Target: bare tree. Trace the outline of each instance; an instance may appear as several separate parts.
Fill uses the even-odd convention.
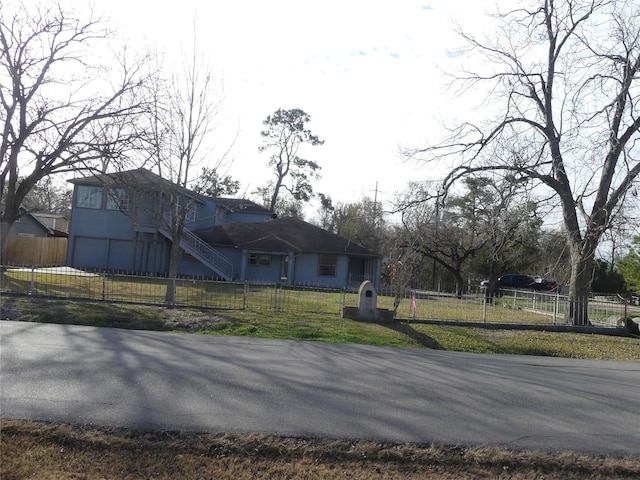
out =
[[[33,187],[24,198],[22,204],[25,209],[32,213],[36,212],[62,214],[69,215],[71,210],[71,206],[73,191],[65,184],[54,182],[54,177],[49,176],[44,178]]]
[[[465,191],[447,196],[429,193],[441,185],[434,183],[411,183],[405,194],[397,200],[395,207],[402,215],[402,226],[397,228],[395,245],[407,252],[413,252],[413,256],[405,256],[403,263],[406,269],[410,265],[409,260],[415,263],[413,275],[415,279],[431,280],[431,288],[435,289],[445,278],[450,277],[455,281],[457,295],[463,293],[470,281],[490,280],[486,293],[488,301],[496,295],[496,281],[499,275],[510,271],[545,275],[552,255],[545,251],[543,256],[539,256],[542,220],[539,214],[542,205],[533,199],[526,183],[503,181],[492,176],[467,176],[462,181]]]
[[[466,177],[465,183],[469,190],[468,198],[474,202],[467,202],[466,215],[474,218],[484,243],[484,247],[479,254],[488,274],[489,286],[487,292],[491,298],[497,293],[495,289],[498,275],[510,271],[524,271],[528,273],[545,274],[535,260],[539,256],[535,254],[541,232],[542,219],[538,215],[544,202],[535,201],[528,190],[526,183],[516,182],[486,177]],[[539,270],[534,272],[534,267]]]
[[[638,144],[640,127],[638,85],[640,81],[640,15],[638,2],[618,0],[537,0],[531,8],[521,8],[495,17],[499,23],[496,38],[482,39],[460,32],[469,44],[474,61],[483,58],[471,72],[456,76],[466,90],[488,92],[488,107],[493,119],[486,124],[467,122],[452,130],[449,138],[440,143],[408,153],[432,160],[454,155],[460,161],[446,178],[444,186],[447,190],[463,176],[481,171],[493,171],[531,179],[553,191],[561,213],[572,259],[569,318],[575,325],[588,324],[587,305],[592,277],[594,254],[604,232],[611,227],[621,206],[628,200],[630,190],[640,174]]]
[[[348,203],[341,202],[332,208],[330,218],[325,218],[325,228],[334,233],[357,243],[371,250],[379,252],[382,250],[388,231],[381,202],[371,198],[363,196],[359,201]]]
[[[161,182],[162,221],[165,231],[169,232],[171,243],[167,287],[165,297],[166,304],[175,303],[176,283],[179,266],[181,243],[185,229],[195,219],[198,195],[207,191],[211,172],[217,172],[227,161],[227,149],[216,161],[211,159],[211,136],[217,126],[217,120],[223,98],[221,82],[213,74],[210,66],[198,50],[194,32],[193,45],[183,56],[184,60],[177,72],[164,78],[157,76],[152,85],[153,107],[150,112],[149,131],[149,145],[150,161],[157,174],[165,181]],[[204,171],[210,175],[200,175]]]
[[[105,23],[91,16],[85,19],[70,14],[60,4],[20,2],[2,4],[0,11],[0,91],[2,140],[0,146],[0,193],[5,202],[0,228],[0,244],[4,242],[12,225],[19,217],[22,202],[39,181],[51,175],[89,168],[108,158],[120,157],[138,134],[134,126],[136,118],[144,110],[143,97],[139,93],[143,80],[142,70],[145,58],[130,65],[122,55],[107,59],[106,50],[97,55],[90,49],[104,46],[110,35]]]

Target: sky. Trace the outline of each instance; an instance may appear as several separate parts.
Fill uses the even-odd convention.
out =
[[[215,141],[227,147],[237,132],[229,173],[241,183],[241,195],[266,184],[273,174],[267,169],[268,153],[259,153],[264,119],[278,109],[300,108],[312,117],[307,127],[325,143],[302,151],[304,157],[321,165],[322,178],[314,183],[314,190],[329,195],[335,203],[357,201],[364,196],[391,203],[396,193],[406,190],[407,182],[442,178],[444,173],[408,160],[399,153],[400,149],[421,147],[438,136],[439,119],[454,116],[456,101],[446,90],[448,80],[443,71],[450,71],[456,60],[455,52],[461,41],[453,31],[452,22],[477,25],[488,4],[471,0],[233,0],[182,0],[178,2],[159,2],[152,0],[94,0],[95,10],[107,18],[131,44],[152,45],[170,55],[179,55],[192,40],[195,26],[199,49],[209,57],[215,74],[222,78],[225,94],[223,108],[224,125]]]

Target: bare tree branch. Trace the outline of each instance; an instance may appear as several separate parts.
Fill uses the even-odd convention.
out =
[[[2,142],[0,146],[0,189],[4,202],[1,236],[3,241],[18,216],[20,205],[27,194],[40,180],[53,174],[74,171],[92,166],[105,155],[123,154],[122,146],[136,136],[134,124],[145,108],[143,96],[137,95],[144,80],[143,69],[146,59],[136,59],[135,65],[119,62],[120,72],[111,71],[91,54],[90,48],[105,43],[111,37],[105,22],[90,15],[87,19],[76,18],[59,5],[23,4],[5,4],[0,11],[0,95],[2,130]],[[109,128],[118,123],[119,129]]]

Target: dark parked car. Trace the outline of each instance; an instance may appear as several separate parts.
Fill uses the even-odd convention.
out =
[[[502,276],[498,278],[496,286],[500,288],[521,288],[534,289],[534,285],[536,280],[533,276],[521,274],[508,274]]]
[[[551,291],[558,287],[555,281],[524,274],[507,274],[498,278],[496,284],[496,288],[509,289],[529,289],[539,291]],[[482,287],[489,287],[489,282],[487,279],[480,283]]]
[[[556,281],[542,278],[537,278],[533,286],[534,290],[541,291],[552,291],[557,289],[558,285]]]

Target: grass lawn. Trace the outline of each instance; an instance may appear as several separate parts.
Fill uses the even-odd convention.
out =
[[[205,434],[182,432],[154,432],[102,427],[63,425],[2,420],[1,433],[0,478],[4,479],[204,478],[227,479],[329,479],[508,478],[581,479],[585,478],[624,479],[640,478],[640,457],[618,458],[561,453],[525,452],[475,446],[384,444],[374,442],[270,437],[257,435]],[[601,335],[494,329],[421,323],[368,323],[341,318],[337,315],[277,313],[262,311],[172,309],[135,305],[81,302],[5,296],[0,299],[0,318],[18,320],[220,335],[240,335],[257,337],[382,345],[406,348],[426,348],[494,354],[498,353],[542,355],[623,361],[640,361],[640,338]]]
[[[480,324],[474,327],[420,322],[403,323],[399,322],[379,323],[357,321],[330,314],[275,312],[268,310],[197,310],[138,305],[104,303],[5,296],[0,317],[28,321],[95,326],[219,335],[248,336],[252,337],[351,343],[398,347],[425,348],[480,353],[536,355],[623,361],[640,361],[640,338],[574,333],[557,333],[541,331],[486,328]]]

